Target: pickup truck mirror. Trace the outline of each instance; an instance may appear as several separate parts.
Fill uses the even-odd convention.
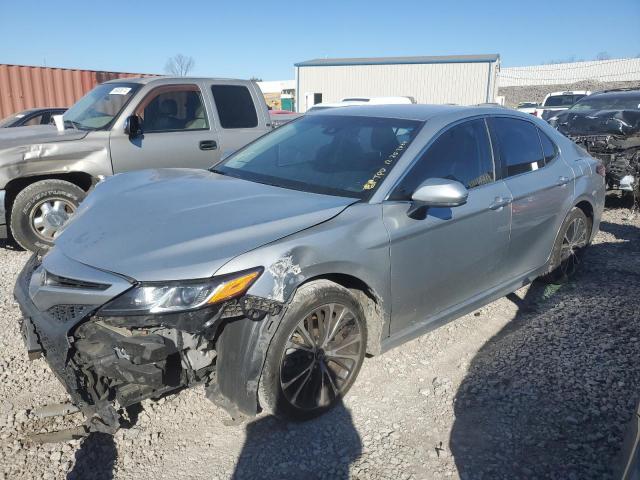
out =
[[[132,115],[127,117],[125,121],[124,127],[124,131],[130,138],[134,138],[143,134],[143,120],[140,116],[136,115]]]

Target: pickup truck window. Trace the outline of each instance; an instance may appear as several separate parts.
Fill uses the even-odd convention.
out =
[[[153,90],[145,97],[136,110],[137,115],[143,117],[145,134],[146,133],[209,129],[209,125],[200,90],[196,85],[171,85],[159,87]]]
[[[221,127],[226,129],[249,128],[254,128],[258,126],[258,120],[254,102],[249,91],[246,87],[238,85],[213,85],[211,88],[220,121]]]
[[[116,82],[118,83],[106,83],[99,85],[89,92],[71,107],[67,111],[63,116],[65,125],[71,128],[75,128],[83,130],[107,129],[140,87],[140,84],[132,83]]]

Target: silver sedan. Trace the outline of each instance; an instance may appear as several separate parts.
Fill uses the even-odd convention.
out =
[[[262,409],[287,418],[304,419],[317,416],[338,403],[355,381],[366,353],[376,355],[469,312],[540,277],[559,282],[571,276],[599,226],[605,196],[604,167],[543,121],[519,112],[487,107],[388,105],[333,109],[302,117],[258,139],[208,171],[181,169],[148,170],[117,175],[101,183],[84,201],[50,253],[27,263],[14,290],[24,315],[21,320],[27,349],[33,358],[43,354],[75,402],[92,420],[89,429],[117,429],[113,403],[125,406],[184,387],[205,383],[208,397],[236,416],[254,415]]]

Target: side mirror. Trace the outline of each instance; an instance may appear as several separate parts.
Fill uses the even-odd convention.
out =
[[[143,120],[140,116],[136,115],[132,115],[127,117],[125,121],[124,127],[124,131],[130,138],[134,138],[143,134]]]
[[[425,207],[454,207],[466,204],[468,196],[468,190],[460,182],[453,180],[438,178],[432,178],[423,182],[414,192],[411,198],[413,203],[408,214],[410,215],[414,213],[419,209]]]

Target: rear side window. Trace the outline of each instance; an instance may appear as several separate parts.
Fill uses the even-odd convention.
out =
[[[420,158],[390,198],[394,200],[407,200],[422,182],[430,178],[444,178],[458,181],[470,188],[490,183],[494,180],[494,171],[493,162],[487,130],[483,119],[470,121],[454,126],[442,133]]]
[[[542,146],[545,164],[547,164],[555,158],[557,154],[557,148],[555,144],[544,132],[539,129],[538,128],[538,132]]]
[[[247,128],[253,128],[258,126],[258,119],[253,100],[249,91],[246,87],[237,85],[213,85],[211,88],[222,128],[228,129]]]
[[[496,150],[501,161],[504,178],[536,170],[544,166],[544,162],[540,139],[537,129],[533,124],[527,121],[511,118],[500,117],[491,119],[492,133]]]

